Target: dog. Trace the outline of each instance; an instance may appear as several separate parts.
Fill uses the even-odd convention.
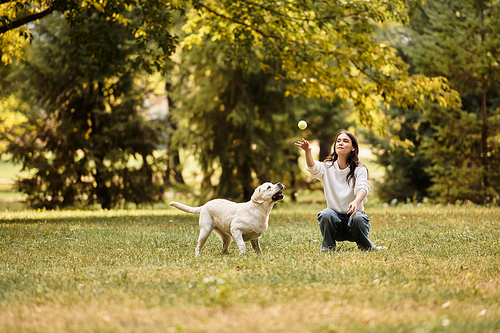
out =
[[[242,203],[237,203],[223,199],[214,199],[209,201],[203,205],[198,207],[192,207],[176,202],[171,202],[170,205],[182,211],[200,215],[199,222],[200,232],[197,246],[195,252],[196,256],[200,256],[202,248],[213,229],[220,236],[223,242],[222,253],[228,253],[228,248],[233,238],[239,248],[240,254],[244,254],[246,250],[245,242],[249,240],[257,254],[262,252],[259,243],[259,238],[264,234],[268,227],[268,222],[270,213],[275,203],[281,200],[285,197],[283,193],[284,185],[280,183],[274,184],[266,182],[256,188],[253,193],[250,201]]]

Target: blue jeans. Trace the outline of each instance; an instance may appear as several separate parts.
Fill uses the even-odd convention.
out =
[[[329,208],[327,208],[318,213],[319,226],[323,237],[321,251],[336,250],[336,241],[348,241],[355,242],[361,250],[368,250],[376,247],[375,246],[368,238],[370,228],[370,220],[364,212],[357,212],[355,216],[352,218],[347,214],[340,214]]]

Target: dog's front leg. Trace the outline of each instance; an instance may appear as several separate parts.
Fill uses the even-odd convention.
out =
[[[230,231],[233,238],[238,246],[240,251],[240,254],[245,254],[246,250],[246,248],[245,243],[243,239],[242,233],[241,231],[237,229],[234,229]]]
[[[260,239],[252,239],[254,240],[250,240],[251,243],[255,252],[260,254],[262,252],[260,247],[259,240]]]

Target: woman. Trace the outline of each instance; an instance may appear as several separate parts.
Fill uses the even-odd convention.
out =
[[[370,220],[364,211],[364,204],[371,187],[368,177],[368,170],[358,159],[359,148],[357,140],[353,134],[347,131],[343,131],[338,134],[333,151],[323,162],[314,161],[312,154],[312,147],[307,140],[298,141],[296,145],[305,151],[306,163],[306,168],[313,177],[323,182],[325,196],[328,207],[318,214],[319,225],[323,238],[321,251],[335,251],[337,241],[355,241],[361,250],[380,250],[386,247],[376,247],[369,239]]]

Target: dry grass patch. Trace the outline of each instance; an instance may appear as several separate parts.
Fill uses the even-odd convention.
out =
[[[441,330],[460,331],[474,331],[474,327],[487,327],[496,323],[500,313],[498,306],[485,309],[478,305],[457,304],[452,302],[419,306],[408,302],[388,308],[381,306],[339,304],[335,301],[325,302],[312,302],[308,301],[264,306],[251,305],[226,308],[211,307],[147,308],[138,303],[127,308],[120,304],[93,304],[81,307],[69,306],[26,305],[19,308],[0,310],[0,331],[111,331],[130,332],[139,331],[162,332],[338,332],[351,332],[355,330],[368,331],[437,331]],[[456,313],[468,312],[467,318],[458,318]]]
[[[476,207],[427,207],[371,208],[372,224],[371,239],[378,245],[389,246],[385,252],[360,252],[354,244],[346,243],[336,253],[322,254],[318,252],[321,239],[315,215],[322,207],[310,205],[282,205],[272,213],[268,230],[262,239],[263,255],[249,253],[241,257],[233,243],[229,255],[220,255],[221,241],[214,235],[210,237],[200,258],[193,257],[198,235],[197,217],[168,210],[73,212],[34,212],[0,213],[0,331],[17,331],[50,332],[54,331],[159,332],[373,332],[500,332],[500,277],[498,267],[500,256],[500,209],[483,209]]]

